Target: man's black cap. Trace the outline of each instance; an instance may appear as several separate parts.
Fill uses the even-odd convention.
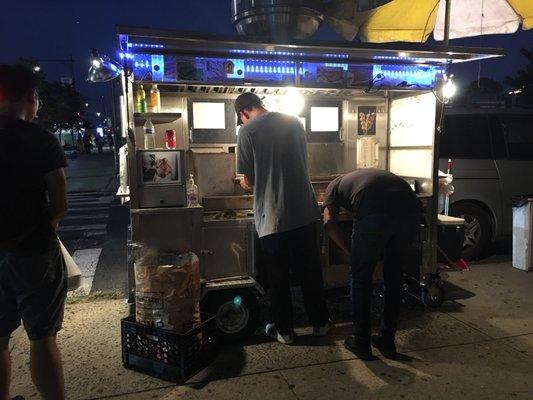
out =
[[[256,106],[262,106],[262,101],[260,97],[255,94],[250,92],[246,92],[238,96],[234,103],[235,111],[237,115],[237,125],[242,125],[242,121],[240,117],[240,112],[245,109],[249,107]]]

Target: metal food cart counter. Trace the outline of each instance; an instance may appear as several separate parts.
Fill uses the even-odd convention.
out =
[[[192,251],[199,256],[204,290],[204,307],[216,314],[220,329],[231,336],[248,332],[256,319],[257,297],[265,292],[261,279],[261,257],[257,245],[252,213],[253,197],[244,193],[236,182],[236,147],[238,132],[232,101],[241,93],[251,91],[262,97],[268,109],[298,115],[306,132],[310,175],[320,203],[328,183],[337,176],[359,168],[375,167],[388,170],[404,178],[423,202],[425,220],[419,242],[412,244],[417,250],[417,257],[406,271],[423,297],[430,285],[434,303],[438,305],[443,296],[437,269],[436,247],[437,233],[438,149],[443,109],[437,90],[447,75],[447,69],[451,63],[501,56],[501,50],[403,45],[381,45],[295,41],[288,43],[274,43],[233,37],[227,38],[139,28],[118,27],[118,36],[127,71],[123,81],[123,135],[126,139],[127,171],[121,171],[123,191],[130,194],[132,243],[170,252]],[[348,284],[349,267],[322,232],[316,235],[322,246],[322,260],[326,284],[333,285]],[[161,93],[161,109],[152,113],[135,113],[134,93],[141,85],[157,84]],[[191,173],[195,178],[202,207],[186,208],[186,181]],[[149,118],[155,126],[155,149],[144,149],[142,124]],[[171,129],[176,133],[176,148],[165,149],[165,131]],[[154,167],[160,161],[171,166],[169,175],[161,177]],[[351,215],[343,214],[347,232],[351,225]]]

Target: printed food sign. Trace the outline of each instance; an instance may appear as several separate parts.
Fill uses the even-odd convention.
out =
[[[376,135],[376,106],[359,106],[357,115],[358,117],[358,135]]]

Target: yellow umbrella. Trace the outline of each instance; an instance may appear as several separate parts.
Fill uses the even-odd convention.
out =
[[[332,2],[330,6],[329,21],[333,28],[348,40],[352,40],[359,31],[361,41],[368,42],[393,42],[397,41],[414,42],[424,42],[433,31],[435,40],[443,40],[445,35],[444,25],[446,12],[446,0],[392,0],[387,2],[382,0],[380,6],[362,11],[358,7],[358,0],[337,0]],[[448,0],[450,5],[449,19],[450,23],[449,34],[451,38],[456,38],[501,33],[515,33],[521,23],[524,30],[533,28],[533,0]]]

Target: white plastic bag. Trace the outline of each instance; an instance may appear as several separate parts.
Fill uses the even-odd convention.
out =
[[[61,241],[58,239],[60,244],[61,250],[64,260],[66,267],[68,280],[67,289],[69,291],[77,290],[81,286],[82,282],[82,275],[80,270],[78,266],[75,262],[70,254]]]

